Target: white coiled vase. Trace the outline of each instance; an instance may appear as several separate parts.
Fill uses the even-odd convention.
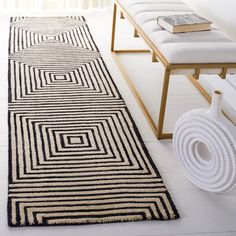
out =
[[[207,191],[217,193],[230,191],[235,187],[236,183],[236,127],[222,114],[221,109],[222,93],[219,91],[215,91],[212,97],[212,101],[210,109],[197,109],[183,114],[177,122],[174,130],[173,141],[174,150],[176,155],[180,161],[187,177],[191,182],[200,188]]]

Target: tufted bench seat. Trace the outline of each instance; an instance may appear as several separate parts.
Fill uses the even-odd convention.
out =
[[[162,102],[158,126],[160,127],[154,127],[159,138],[171,137],[171,134],[167,135],[162,135],[163,124],[165,109],[169,78],[170,74],[179,74],[192,75],[191,79],[203,93],[209,101],[210,98],[203,89],[193,79],[198,79],[200,74],[218,74],[224,79],[228,73],[236,73],[236,43],[226,34],[213,25],[212,30],[208,31],[173,34],[172,34],[157,25],[157,17],[165,15],[193,13],[193,10],[181,0],[116,0],[114,7],[114,14],[116,14],[116,6],[118,6],[125,17],[127,19],[131,22],[137,32],[138,35],[143,38],[152,53],[154,53],[154,57],[164,65],[166,69],[165,78],[163,89],[167,91],[163,91],[162,98]],[[114,51],[114,38],[116,18],[113,16],[113,30],[112,51]],[[153,125],[153,121],[151,120],[151,125]]]

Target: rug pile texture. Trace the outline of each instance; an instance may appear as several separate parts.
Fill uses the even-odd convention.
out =
[[[10,226],[24,226],[63,225],[97,223],[148,220],[165,220],[178,218],[178,213],[162,180],[160,175],[146,149],[131,116],[107,69],[83,17],[12,17],[11,22],[9,44],[9,179],[8,222]]]

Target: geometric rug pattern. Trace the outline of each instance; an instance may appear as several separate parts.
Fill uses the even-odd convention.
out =
[[[8,220],[9,226],[35,226],[64,225],[149,220],[162,220],[175,219],[179,217],[176,209],[158,171],[150,157],[125,103],[113,81],[83,17],[12,17],[11,21],[9,43],[9,175]]]

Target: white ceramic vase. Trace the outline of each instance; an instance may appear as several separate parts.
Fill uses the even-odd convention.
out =
[[[186,113],[180,117],[175,126],[173,138],[173,144],[175,153],[182,165],[187,178],[195,185],[204,190],[212,192],[227,192],[234,188],[236,184],[236,127],[223,115],[221,110],[222,94],[220,91],[215,91],[212,97],[212,101],[210,109],[197,109]]]

